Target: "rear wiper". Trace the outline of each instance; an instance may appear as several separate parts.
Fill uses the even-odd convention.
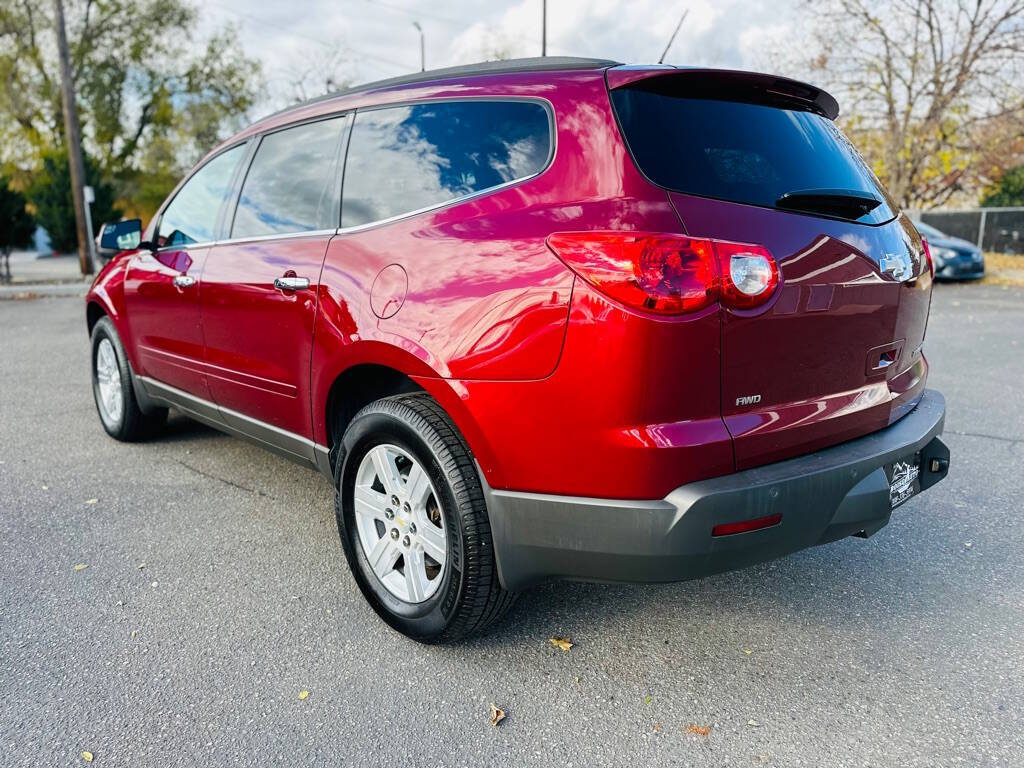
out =
[[[775,202],[776,207],[786,209],[817,213],[851,219],[856,219],[869,213],[882,204],[883,201],[862,191],[838,189],[805,189],[782,194]]]

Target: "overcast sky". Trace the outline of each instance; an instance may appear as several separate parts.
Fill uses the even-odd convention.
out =
[[[229,21],[238,25],[244,51],[262,61],[269,89],[266,100],[253,112],[276,108],[295,98],[292,83],[306,74],[307,96],[322,92],[322,81],[333,72],[336,78],[353,84],[419,70],[419,36],[412,22],[419,21],[425,33],[427,69],[483,60],[500,48],[516,57],[540,55],[541,0],[307,0],[217,0],[201,4],[206,32]],[[725,0],[548,0],[548,54],[604,57],[630,63],[653,63],[658,59],[684,9],[689,8],[687,18],[666,59],[667,63],[758,69],[783,70],[776,53],[792,44],[800,25],[794,25],[797,0],[769,0],[759,3]]]

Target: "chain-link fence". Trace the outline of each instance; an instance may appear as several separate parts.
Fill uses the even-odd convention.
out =
[[[974,243],[986,251],[1020,254],[1024,252],[1024,207],[993,207],[972,209],[922,212],[919,217],[925,222],[947,234]]]

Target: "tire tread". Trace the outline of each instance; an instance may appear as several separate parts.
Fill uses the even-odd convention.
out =
[[[437,458],[450,484],[463,530],[463,587],[458,606],[448,626],[438,636],[422,640],[435,643],[451,642],[483,631],[500,620],[513,606],[518,594],[504,589],[500,583],[485,498],[472,455],[447,413],[429,394],[420,392],[392,396],[373,402],[356,414],[353,421],[369,413],[385,413],[405,422],[423,438]]]

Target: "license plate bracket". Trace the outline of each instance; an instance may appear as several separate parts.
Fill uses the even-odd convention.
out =
[[[891,509],[895,509],[921,491],[921,454],[919,452],[904,457],[886,465],[885,469],[889,484]]]

